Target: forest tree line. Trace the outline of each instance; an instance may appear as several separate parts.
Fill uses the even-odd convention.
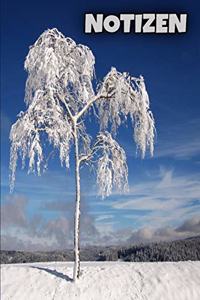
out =
[[[122,247],[118,246],[102,247],[94,246],[90,246],[81,250],[81,261],[118,261],[116,260],[135,262],[147,262],[170,261],[182,261],[191,260],[193,261],[200,260],[200,236],[196,237],[183,240],[179,240],[168,242],[156,242],[148,244],[142,244]],[[46,252],[42,251],[31,252],[19,251],[13,251],[1,250],[1,263],[24,263],[37,262],[60,261],[73,261],[73,250],[53,251]]]

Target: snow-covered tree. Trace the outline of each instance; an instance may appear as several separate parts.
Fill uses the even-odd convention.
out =
[[[14,185],[18,156],[22,158],[23,167],[28,160],[28,170],[40,174],[42,169],[47,167],[49,156],[45,147],[45,139],[52,145],[54,150],[59,153],[61,164],[69,168],[69,151],[74,148],[75,162],[76,204],[74,222],[74,251],[75,259],[73,281],[80,277],[80,244],[79,240],[80,214],[80,168],[82,164],[96,164],[97,176],[97,182],[100,194],[104,197],[109,196],[114,188],[120,191],[126,191],[128,187],[128,171],[125,152],[115,139],[118,127],[130,117],[133,127],[133,138],[142,157],[143,158],[148,147],[153,156],[154,144],[154,119],[149,107],[149,99],[143,77],[135,78],[126,73],[121,73],[113,67],[100,83],[94,88],[93,80],[95,59],[93,54],[87,46],[77,44],[70,38],[66,37],[55,28],[44,32],[30,49],[25,61],[25,69],[28,74],[25,91],[25,100],[27,107],[26,111],[19,114],[16,123],[12,125],[10,136],[11,144],[10,167],[10,185],[12,190]],[[93,114],[99,120],[100,130],[94,141],[86,130],[85,119],[87,114]]]

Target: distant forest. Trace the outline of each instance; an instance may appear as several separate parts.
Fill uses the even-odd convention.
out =
[[[197,237],[183,240],[179,240],[170,242],[166,242],[154,243],[146,245],[141,244],[137,246],[133,246],[129,248],[123,248],[118,251],[118,257],[125,261],[146,262],[169,261],[182,261],[191,260],[193,261],[200,260],[200,236]]]
[[[85,248],[81,250],[81,260],[84,261],[117,261],[117,260],[133,262],[148,262],[169,261],[173,261],[200,260],[200,236],[187,239],[168,242],[159,242],[148,244],[142,244],[130,246],[125,246],[121,247],[117,246],[104,247],[92,246]],[[54,261],[73,261],[73,252],[72,250],[44,252],[34,252],[14,251],[10,251],[2,250],[0,258],[2,264],[13,263],[43,262]]]

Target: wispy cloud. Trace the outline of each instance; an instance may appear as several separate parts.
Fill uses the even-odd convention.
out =
[[[172,157],[178,159],[190,159],[190,158],[198,156],[200,153],[200,139],[199,137],[195,137],[191,140],[182,142],[172,142],[170,141],[167,145],[163,146],[162,145],[156,154],[156,157],[160,157],[158,158],[165,157]]]
[[[200,154],[200,117],[192,120],[185,120],[181,123],[169,124],[166,127],[162,124],[157,124],[157,129],[155,141],[155,145],[154,158],[160,159],[163,158],[170,158],[178,160],[188,160],[192,158],[197,158]],[[127,156],[132,158],[137,157],[136,152],[135,144],[131,141],[124,140],[123,144],[126,150]],[[146,158],[151,158],[147,152]]]
[[[198,212],[200,208],[200,187],[199,183],[200,179],[200,173],[192,176],[178,176],[171,170],[165,170],[161,169],[159,175],[151,178],[142,183],[137,184],[130,188],[130,192],[127,196],[122,196],[120,200],[106,202],[108,206],[115,210],[120,210],[125,212],[125,217],[137,222],[138,226],[143,226],[147,223],[152,227],[157,227],[162,224],[166,226],[169,224],[177,224],[179,220],[183,220],[192,216]],[[137,210],[141,214],[136,214]]]
[[[109,214],[110,215],[105,214],[104,215],[100,215],[96,217],[96,222],[100,222],[114,218],[113,217],[113,215]]]
[[[177,159],[189,159],[193,157],[197,157],[200,153],[200,134],[199,136],[200,128],[200,119],[195,119],[193,120],[189,120],[175,126],[170,125],[170,127],[164,129],[160,132],[158,132],[158,137],[160,133],[160,135],[156,149],[155,153],[155,157],[160,158],[165,157],[169,157]]]

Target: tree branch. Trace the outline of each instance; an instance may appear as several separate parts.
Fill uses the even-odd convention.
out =
[[[100,144],[103,142],[99,141],[96,141],[96,142],[92,148],[91,148],[89,153],[87,154],[81,154],[79,158],[79,161],[80,163],[84,161],[90,161],[93,156],[102,148],[104,147]]]
[[[66,108],[70,118],[73,123],[74,121],[74,116],[72,114],[70,109],[69,108],[68,104],[61,98],[60,98],[62,102],[65,106]]]
[[[74,116],[76,119],[77,120],[83,115],[92,104],[98,100],[102,99],[106,99],[104,98],[108,99],[113,98],[111,97],[115,94],[113,93],[115,92],[111,93],[111,95],[107,96],[109,95],[100,94],[100,95],[98,94],[91,99],[82,109],[83,110],[81,110]]]
[[[101,96],[97,95],[95,96],[83,107],[81,111],[79,111],[76,115],[76,119],[78,120],[87,110],[95,101],[103,97]]]

